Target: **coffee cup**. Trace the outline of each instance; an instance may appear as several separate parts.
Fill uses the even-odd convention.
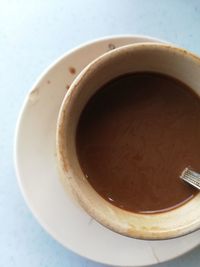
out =
[[[79,119],[86,105],[91,98],[102,86],[115,78],[128,73],[145,72],[150,72],[161,73],[172,77],[187,85],[194,90],[196,94],[200,96],[200,58],[193,54],[183,49],[167,44],[141,43],[126,46],[118,48],[103,55],[91,63],[79,74],[70,87],[62,103],[59,114],[57,124],[56,146],[57,152],[58,166],[62,183],[68,194],[92,217],[98,222],[110,229],[125,236],[142,239],[153,239],[157,240],[178,237],[189,233],[200,228],[200,194],[196,194],[193,198],[182,205],[168,211],[157,213],[142,214],[125,210],[116,206],[102,198],[91,185],[83,172],[78,158],[76,146],[76,133]]]

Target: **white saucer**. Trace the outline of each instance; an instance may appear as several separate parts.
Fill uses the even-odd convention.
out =
[[[159,262],[163,262],[181,255],[197,246],[200,242],[200,231],[191,234],[184,237],[166,241],[145,241],[128,238],[115,233],[100,225],[72,202],[65,193],[60,183],[56,165],[55,137],[56,121],[59,109],[64,96],[67,90],[67,86],[71,83],[76,75],[90,62],[98,56],[113,48],[132,43],[148,41],[152,41],[159,42],[159,40],[140,36],[116,36],[90,42],[66,54],[55,63],[47,70],[43,74],[33,87],[26,99],[18,121],[15,148],[15,162],[16,170],[20,187],[26,201],[33,214],[50,235],[66,247],[70,249],[78,254],[94,261],[117,266],[141,266],[154,264]],[[74,67],[77,72],[73,74]]]

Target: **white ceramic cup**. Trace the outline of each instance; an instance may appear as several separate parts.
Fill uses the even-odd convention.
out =
[[[86,104],[93,94],[106,83],[116,77],[128,73],[142,71],[151,71],[166,74],[176,78],[189,86],[200,96],[200,58],[185,50],[167,44],[141,43],[118,48],[105,54],[94,61],[83,70],[74,81],[67,93],[63,101],[58,118],[56,139],[58,163],[62,182],[67,192],[71,192],[74,198],[85,210],[89,214],[99,222],[110,229],[126,236],[144,239],[166,239],[181,236],[200,228],[200,194],[198,194],[191,200],[185,204],[173,210],[156,214],[138,214],[121,209],[113,205],[105,200],[94,190],[85,177],[82,171],[77,157],[75,139],[77,125],[81,113]]]

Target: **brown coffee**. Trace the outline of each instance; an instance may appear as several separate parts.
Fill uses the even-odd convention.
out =
[[[184,84],[171,77],[162,74],[145,72],[124,75],[113,80],[103,86],[89,101],[81,114],[77,129],[76,142],[78,158],[84,175],[92,186],[104,199],[121,208],[130,211],[140,213],[150,213],[163,212],[177,207],[192,199],[198,191],[182,181],[179,177],[184,168],[189,166],[200,172],[200,100],[194,92]]]

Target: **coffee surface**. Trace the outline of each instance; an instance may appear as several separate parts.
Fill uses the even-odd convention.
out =
[[[123,209],[139,213],[153,213],[166,211],[180,206],[195,196],[198,191],[178,178],[184,169],[189,166],[197,171],[200,171],[200,101],[197,95],[187,86],[171,77],[156,73],[140,72],[121,76],[104,85],[88,102],[79,119],[76,136],[76,147],[80,165],[85,176],[94,189],[106,200]]]

